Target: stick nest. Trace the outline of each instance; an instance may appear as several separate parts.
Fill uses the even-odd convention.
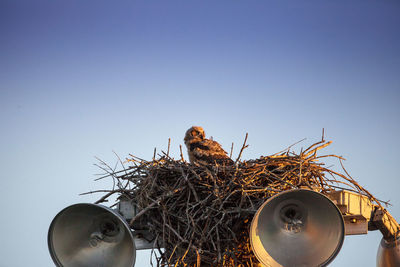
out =
[[[149,162],[131,155],[128,161],[131,165],[119,171],[110,168],[103,161],[100,167],[108,173],[101,178],[112,176],[115,186],[112,190],[101,190],[95,192],[108,192],[95,203],[105,202],[113,194],[130,199],[137,206],[139,213],[129,222],[132,229],[147,229],[155,241],[155,260],[157,266],[257,266],[258,262],[250,247],[249,232],[251,221],[257,210],[266,200],[280,192],[298,188],[307,188],[324,193],[338,189],[353,190],[369,197],[379,205],[379,201],[350,177],[344,168],[346,176],[325,167],[319,160],[325,157],[337,157],[341,163],[342,158],[334,155],[317,156],[317,151],[331,143],[323,140],[312,145],[297,155],[288,148],[287,151],[270,156],[263,156],[254,160],[238,161],[232,166],[222,166],[218,165],[198,166],[185,162],[182,156],[180,160],[174,160],[166,152]]]

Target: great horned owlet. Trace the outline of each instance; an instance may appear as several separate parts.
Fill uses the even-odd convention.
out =
[[[222,149],[221,145],[218,142],[211,140],[205,138],[205,133],[202,127],[197,126],[193,126],[187,130],[184,139],[185,144],[187,148],[189,157],[189,161],[194,164],[196,163],[202,165],[216,164],[227,165],[231,165],[235,163],[228,156],[226,151]]]

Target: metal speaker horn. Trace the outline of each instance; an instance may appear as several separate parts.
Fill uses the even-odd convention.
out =
[[[393,267],[400,266],[400,238],[397,238],[397,240],[385,240],[383,237],[380,243],[377,255],[377,259],[376,266],[379,267]]]
[[[67,207],[57,214],[51,223],[48,234],[48,245],[51,256],[56,266],[61,267],[105,266],[128,267],[133,267],[135,263],[136,253],[135,245],[130,228],[126,222],[121,216],[110,209],[101,205],[80,203]]]
[[[314,191],[301,189],[290,190],[283,192],[267,200],[258,210],[253,219],[250,230],[250,240],[253,251],[260,262],[266,266],[273,267],[283,266],[288,267],[294,266],[298,267],[325,266],[334,259],[340,250],[344,240],[345,231],[343,218],[337,206],[329,199],[325,196]]]

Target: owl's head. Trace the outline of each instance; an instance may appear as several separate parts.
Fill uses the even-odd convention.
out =
[[[193,126],[187,130],[184,139],[185,143],[192,140],[197,140],[195,141],[203,140],[205,137],[205,133],[202,127],[198,126]]]

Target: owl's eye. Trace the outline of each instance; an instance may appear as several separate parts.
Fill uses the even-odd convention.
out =
[[[192,131],[191,134],[193,136],[197,136],[197,131]]]

